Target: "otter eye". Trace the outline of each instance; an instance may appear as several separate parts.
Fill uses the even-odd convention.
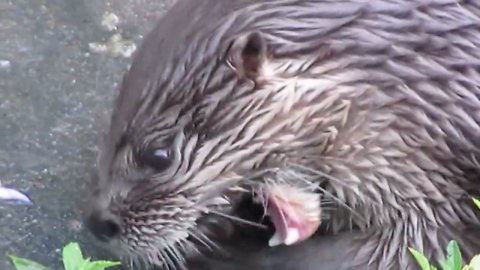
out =
[[[142,164],[150,167],[158,171],[162,171],[166,170],[170,166],[172,162],[170,152],[168,149],[163,149],[159,148],[161,149],[154,149],[145,151],[142,156],[140,160]]]

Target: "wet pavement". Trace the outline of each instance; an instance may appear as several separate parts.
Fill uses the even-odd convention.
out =
[[[86,256],[102,259],[106,256],[92,237],[82,226],[79,213],[74,205],[82,200],[82,192],[95,163],[101,132],[107,122],[112,100],[121,77],[131,61],[130,54],[173,0],[167,0],[35,0],[0,0],[0,180],[6,186],[15,188],[29,195],[35,204],[29,207],[0,205],[0,270],[14,270],[6,255],[10,254],[35,260],[54,269],[62,269],[60,260],[62,247],[73,240],[79,242]]]

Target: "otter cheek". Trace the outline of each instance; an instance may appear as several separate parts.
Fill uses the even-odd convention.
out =
[[[266,213],[270,218],[275,228],[275,233],[269,242],[269,246],[275,246],[283,244],[288,245],[292,245],[305,240],[315,233],[321,223],[321,211],[319,199],[317,194],[298,194],[301,192],[291,187],[286,187],[280,192],[273,189],[264,194],[267,206]]]

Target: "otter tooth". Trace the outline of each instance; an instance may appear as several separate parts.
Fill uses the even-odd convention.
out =
[[[288,246],[293,244],[297,242],[300,238],[300,233],[298,229],[296,228],[288,228],[287,231],[287,235],[286,235],[284,243]]]
[[[298,228],[287,228],[285,237],[282,240],[282,237],[279,232],[275,232],[275,233],[269,241],[269,246],[272,247],[277,246],[281,244],[284,244],[288,246],[297,243],[300,238],[300,233]]]
[[[269,241],[269,243],[268,243],[270,247],[278,246],[279,245],[283,243],[281,242],[283,242],[279,233],[277,232],[275,232],[275,233]]]

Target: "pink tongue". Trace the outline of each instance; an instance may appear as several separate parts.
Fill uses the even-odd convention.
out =
[[[281,244],[290,245],[300,242],[308,238],[316,231],[320,224],[320,218],[311,218],[311,213],[307,213],[306,208],[299,202],[286,201],[278,196],[268,196],[267,200],[267,214],[270,218],[275,228],[276,232],[269,242],[269,246],[276,246]]]

